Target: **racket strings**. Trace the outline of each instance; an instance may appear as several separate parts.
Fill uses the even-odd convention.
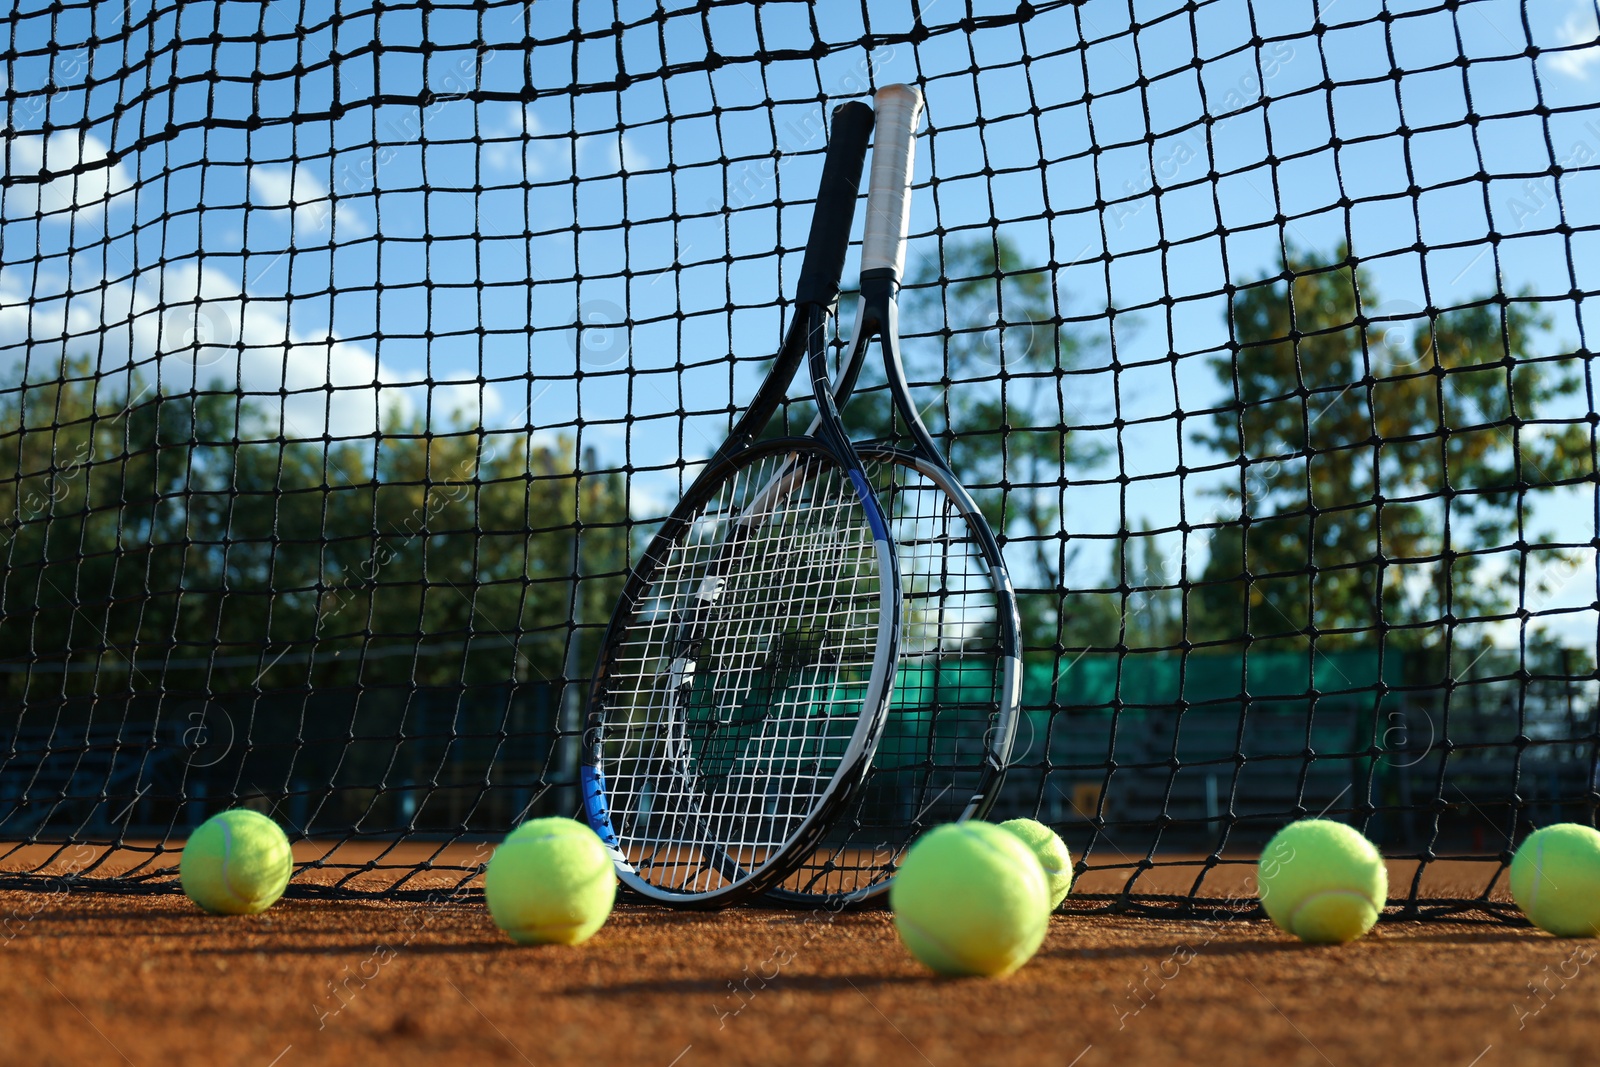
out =
[[[998,662],[1003,653],[996,578],[962,509],[942,487],[905,461],[868,458],[869,475],[887,517],[899,560],[902,599],[900,655],[888,722],[858,803],[835,827],[822,846],[783,883],[786,889],[819,896],[859,892],[892,877],[902,851],[924,828],[958,818],[976,792],[1001,705],[1001,680]]]
[[[817,453],[770,455],[738,469],[702,505],[663,559],[658,574],[610,659],[602,753],[614,826],[624,853],[646,881],[685,892],[704,892],[727,883],[786,845],[824,794],[854,734],[875,659],[880,606],[879,558],[865,513],[845,472]]]

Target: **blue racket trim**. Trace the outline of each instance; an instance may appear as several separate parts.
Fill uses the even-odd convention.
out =
[[[863,474],[856,470],[849,470],[849,476],[856,489],[868,519],[869,525],[875,540],[881,542],[888,542],[889,536],[884,519],[876,503],[876,499]]]
[[[580,769],[580,788],[585,814],[590,827],[601,837],[603,843],[613,852],[620,853],[620,843],[614,831],[607,802],[603,774],[598,767],[585,764]]]

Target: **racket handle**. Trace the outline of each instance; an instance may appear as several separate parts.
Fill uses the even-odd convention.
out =
[[[904,269],[905,248],[909,227],[909,204],[913,172],[915,135],[923,105],[922,93],[914,86],[898,84],[885,87],[876,93],[874,104],[877,133],[872,159],[870,188],[862,252],[863,277],[870,272],[886,272],[897,283]]]
[[[796,303],[830,307],[837,299],[869,139],[874,123],[873,109],[861,101],[850,101],[834,109],[832,134],[829,140],[810,231],[796,294]]]

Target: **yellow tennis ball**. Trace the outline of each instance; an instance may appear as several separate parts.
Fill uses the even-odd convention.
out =
[[[1017,835],[990,823],[970,821],[939,826],[922,835],[907,853],[891,886],[890,901],[898,934],[911,953],[936,972],[949,975],[1004,975],[1016,970],[1036,952],[1047,932],[1050,912],[1048,885],[1041,865]]]
[[[1348,825],[1324,819],[1307,819],[1290,824],[1271,839],[1258,864],[1259,895],[1267,913],[1276,925],[1305,941],[1315,943],[1345,943],[1364,935],[1376,923],[1387,897],[1388,879],[1383,857],[1372,843]]]
[[[1514,899],[1528,919],[1542,929],[1560,937],[1592,937],[1600,935],[1600,831],[1581,824],[1563,822],[1530,833],[1515,853],[1510,870],[1510,886]]]
[[[1030,849],[1038,859],[1046,876],[1051,911],[1059,906],[1069,893],[1073,879],[1073,865],[1069,850],[1061,838],[1046,825],[1033,819],[1019,818],[1006,821],[998,825],[1019,837]]]
[[[209,818],[191,835],[180,856],[180,881],[187,896],[199,907],[214,914],[250,915],[264,911],[282,896],[293,870],[293,860],[289,841],[281,828],[271,818],[249,809],[228,809]]]
[[[605,922],[613,907],[617,881],[613,864],[599,837],[588,826],[568,818],[551,817],[529,820],[514,830],[492,855],[485,876],[485,898],[494,923],[518,944],[577,944],[590,938]]]

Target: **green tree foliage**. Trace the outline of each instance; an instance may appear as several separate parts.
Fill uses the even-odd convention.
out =
[[[903,358],[922,417],[999,536],[1019,590],[1025,645],[1038,649],[1082,643],[1107,622],[1104,612],[1072,605],[1063,618],[1060,582],[1071,556],[1060,535],[1066,472],[1095,463],[1100,453],[1073,440],[1063,421],[1065,374],[1084,358],[1096,342],[1061,325],[1050,272],[1030,265],[1012,239],[999,234],[944,243],[944,256],[928,255],[914,265],[900,299]],[[893,441],[900,438],[874,349],[845,420],[859,436]],[[844,326],[848,329],[853,302],[848,293],[842,302]]]
[[[1126,586],[1129,590],[1125,609],[1117,608],[1123,626],[1121,643],[1136,649],[1173,649],[1182,639],[1182,592],[1174,578],[1180,561],[1163,554],[1161,544],[1154,536],[1142,532],[1117,541],[1106,586],[1115,589]],[[1097,644],[1106,644],[1103,634]],[[1109,632],[1117,632],[1114,621]]]
[[[162,398],[138,380],[114,396],[81,359],[64,364],[59,375],[0,397],[0,514],[3,518],[4,579],[0,589],[0,687],[12,698],[48,699],[110,685],[121,691],[165,691],[176,684],[211,691],[386,683],[423,685],[556,679],[561,676],[570,619],[604,621],[627,563],[625,494],[620,474],[579,474],[571,442],[474,429],[431,435],[419,424],[391,424],[372,442],[244,441],[236,430],[263,417],[230,391]],[[575,527],[582,524],[582,580],[575,589]]]
[[[1519,543],[1551,540],[1526,528],[1535,500],[1558,505],[1558,488],[1592,476],[1586,426],[1548,416],[1552,405],[1581,386],[1569,362],[1535,359],[1534,340],[1550,323],[1535,303],[1525,299],[1489,300],[1427,316],[1417,309],[1396,322],[1366,271],[1352,269],[1344,249],[1329,262],[1291,251],[1277,280],[1244,288],[1231,304],[1239,352],[1214,366],[1229,397],[1214,414],[1204,444],[1241,462],[1239,482],[1220,491],[1224,516],[1239,515],[1211,539],[1208,564],[1193,599],[1192,637],[1235,642],[1244,636],[1319,637],[1322,644],[1372,643],[1386,623],[1391,641],[1417,648],[1441,639],[1444,619],[1490,618],[1518,607]],[[1558,551],[1529,554],[1532,569],[1561,561]]]

